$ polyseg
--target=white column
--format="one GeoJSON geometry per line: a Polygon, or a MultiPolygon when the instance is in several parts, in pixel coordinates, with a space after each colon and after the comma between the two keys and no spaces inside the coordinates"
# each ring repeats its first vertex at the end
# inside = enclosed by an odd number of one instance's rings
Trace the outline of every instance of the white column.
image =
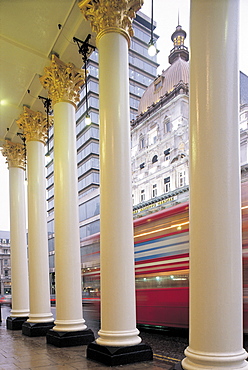
{"type": "Polygon", "coordinates": [[[242,325],[242,262],[239,145],[239,130],[238,119],[239,113],[238,56],[237,48],[238,44],[239,0],[221,0],[215,1],[191,0],[191,26],[190,30],[191,42],[190,83],[190,245],[190,330],[189,347],[185,350],[186,358],[182,363],[183,368],[192,370],[207,369],[248,369],[247,354],[242,347],[243,330],[242,325]]]}
{"type": "Polygon", "coordinates": [[[81,273],[80,244],[79,226],[77,164],[77,160],[75,122],[75,108],[72,103],[64,102],[59,102],[54,105],[54,206],[55,212],[54,216],[55,228],[55,263],[56,271],[55,275],[56,289],[56,318],[54,331],[80,331],[86,329],[85,321],[82,316],[82,296],[81,273]]]}
{"type": "Polygon", "coordinates": [[[50,307],[49,273],[48,250],[46,203],[45,163],[44,143],[36,140],[27,141],[28,187],[28,245],[29,267],[30,308],[30,314],[27,322],[32,323],[40,323],[53,322],[53,318],[50,307]]]}
{"type": "Polygon", "coordinates": [[[9,171],[9,187],[10,209],[10,229],[11,251],[11,272],[12,308],[10,317],[8,317],[6,321],[7,329],[21,329],[24,322],[27,318],[29,313],[29,300],[28,277],[27,251],[26,226],[25,188],[24,182],[26,153],[24,145],[19,143],[14,143],[8,140],[7,139],[3,146],[2,153],[7,159],[9,171]]]}
{"type": "Polygon", "coordinates": [[[56,314],[55,327],[47,333],[47,342],[56,346],[66,346],[87,344],[95,339],[92,331],[86,327],[82,312],[82,292],[80,246],[79,221],[77,163],[76,134],[75,112],[76,104],[80,98],[80,89],[85,81],[84,71],[75,67],[72,63],[65,63],[53,54],[50,66],[45,68],[45,73],[40,79],[41,83],[48,91],[48,96],[52,101],[54,113],[54,207],[55,211],[54,215],[55,231],[55,259],[56,307],[56,314]]]}
{"type": "Polygon", "coordinates": [[[10,231],[11,253],[11,278],[12,304],[11,317],[29,317],[29,300],[28,277],[27,247],[26,228],[26,219],[25,196],[25,173],[23,168],[17,167],[9,167],[9,183],[10,205],[10,231]]]}
{"type": "Polygon", "coordinates": [[[132,206],[131,175],[130,133],[128,59],[128,43],[123,34],[116,32],[102,34],[98,41],[100,78],[99,76],[100,118],[100,200],[101,264],[101,329],[97,341],[98,345],[113,346],[128,346],[138,344],[142,341],[136,328],[134,257],[132,206]]]}

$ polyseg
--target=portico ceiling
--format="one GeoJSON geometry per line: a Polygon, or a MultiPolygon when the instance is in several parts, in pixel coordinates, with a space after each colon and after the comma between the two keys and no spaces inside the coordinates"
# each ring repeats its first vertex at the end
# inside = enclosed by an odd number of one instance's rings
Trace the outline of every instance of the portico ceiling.
{"type": "Polygon", "coordinates": [[[91,44],[95,45],[95,35],[93,35],[89,23],[84,18],[78,6],[78,0],[1,0],[0,3],[0,148],[3,144],[6,137],[14,142],[21,141],[17,135],[18,129],[15,121],[23,111],[23,105],[28,105],[32,110],[45,112],[42,102],[37,95],[47,97],[47,91],[44,90],[39,81],[39,76],[44,74],[44,67],[50,65],[50,57],[53,52],[57,53],[64,62],[73,62],[79,69],[82,65],[82,59],[78,52],[78,47],[73,41],[74,36],[82,40],[86,38],[90,32],[92,35],[91,44]]]}

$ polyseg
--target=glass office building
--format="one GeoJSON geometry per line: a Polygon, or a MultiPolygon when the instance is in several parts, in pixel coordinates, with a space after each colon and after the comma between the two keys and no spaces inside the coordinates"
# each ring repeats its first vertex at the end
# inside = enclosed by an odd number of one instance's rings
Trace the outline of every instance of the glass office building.
{"type": "MultiPolygon", "coordinates": [[[[99,232],[100,224],[100,205],[99,184],[100,180],[99,169],[99,106],[98,53],[97,50],[92,53],[87,62],[87,83],[88,113],[86,110],[86,103],[85,84],[81,91],[81,98],[77,108],[76,115],[77,153],[78,175],[78,190],[80,239],[82,240],[86,237],[99,232]],[[87,126],[85,123],[85,117],[87,113],[91,116],[91,124],[87,126]]],[[[156,56],[152,57],[148,55],[147,49],[147,45],[150,40],[151,26],[151,19],[139,11],[133,23],[134,36],[131,40],[129,52],[129,72],[130,104],[130,121],[136,118],[140,99],[146,89],[157,75],[157,68],[158,66],[156,56]]],[[[54,266],[54,188],[53,165],[53,129],[51,129],[49,135],[48,150],[50,157],[47,167],[47,186],[48,220],[49,258],[49,264],[51,275],[51,292],[54,293],[54,282],[53,278],[54,266]]],[[[154,40],[159,37],[154,33],[154,40]]],[[[109,67],[109,73],[111,73],[111,64],[109,67]]]]}

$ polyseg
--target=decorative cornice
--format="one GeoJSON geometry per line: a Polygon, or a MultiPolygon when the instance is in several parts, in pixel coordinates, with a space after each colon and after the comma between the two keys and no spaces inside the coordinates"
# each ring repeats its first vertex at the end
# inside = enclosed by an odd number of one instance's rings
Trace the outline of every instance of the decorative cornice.
{"type": "Polygon", "coordinates": [[[8,168],[13,167],[17,167],[22,169],[25,170],[26,154],[24,145],[19,143],[14,143],[8,140],[6,140],[4,146],[3,144],[2,155],[7,158],[8,168]]]}
{"type": "Polygon", "coordinates": [[[51,117],[49,115],[49,123],[47,122],[47,118],[45,115],[40,112],[36,112],[32,110],[25,106],[24,107],[24,111],[16,122],[19,128],[22,130],[27,142],[30,141],[40,141],[44,144],[46,143],[48,130],[48,124],[50,128],[51,124],[52,126],[52,121],[51,117]]]}
{"type": "Polygon", "coordinates": [[[131,121],[131,129],[133,129],[134,128],[140,124],[148,117],[152,114],[159,110],[166,104],[179,95],[189,95],[189,84],[182,81],[178,81],[180,82],[178,84],[174,86],[173,90],[169,92],[166,92],[162,97],[161,96],[159,101],[155,103],[155,102],[150,106],[148,106],[146,111],[145,112],[141,112],[136,118],[136,119],[131,121]]]}
{"type": "Polygon", "coordinates": [[[54,55],[52,55],[51,65],[49,67],[45,67],[44,70],[45,74],[41,77],[40,76],[40,81],[43,87],[48,90],[48,96],[52,101],[53,105],[57,103],[62,101],[66,101],[72,103],[76,108],[76,104],[80,99],[80,90],[82,86],[85,82],[85,74],[83,70],[77,68],[71,63],[65,63],[58,58],[54,55]]]}
{"type": "Polygon", "coordinates": [[[156,197],[151,199],[147,201],[142,202],[134,206],[133,207],[133,211],[135,211],[148,206],[156,205],[157,202],[160,202],[169,198],[171,198],[182,193],[188,192],[189,190],[189,185],[185,185],[184,187],[181,187],[169,192],[156,197]]]}
{"type": "Polygon", "coordinates": [[[82,0],[78,5],[80,9],[86,20],[90,21],[92,30],[94,32],[97,34],[97,41],[106,33],[113,32],[117,32],[123,34],[127,39],[130,43],[130,37],[134,35],[132,27],[132,19],[136,17],[136,12],[140,9],[144,2],[143,0],[82,0]]]}

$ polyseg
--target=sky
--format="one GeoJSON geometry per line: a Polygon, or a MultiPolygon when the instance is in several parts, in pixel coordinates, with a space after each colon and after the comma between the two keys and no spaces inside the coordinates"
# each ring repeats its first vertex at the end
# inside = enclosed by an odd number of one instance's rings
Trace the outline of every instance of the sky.
{"type": "MultiPolygon", "coordinates": [[[[158,54],[158,62],[160,66],[158,69],[158,74],[168,67],[168,56],[173,46],[171,40],[171,36],[178,24],[178,15],[179,17],[179,22],[182,27],[187,33],[187,37],[185,41],[185,46],[189,47],[189,8],[190,0],[153,0],[153,9],[154,19],[157,23],[157,27],[155,31],[160,37],[157,43],[157,49],[161,51],[158,54]]],[[[4,157],[0,154],[0,217],[0,230],[9,230],[9,181],[8,183],[9,176],[6,162],[4,157]]],[[[240,41],[244,43],[239,45],[240,55],[240,70],[248,75],[248,24],[247,20],[248,12],[248,0],[240,0],[240,41]]],[[[144,0],[144,4],[141,11],[150,17],[151,17],[151,0],[144,0]]]]}
{"type": "MultiPolygon", "coordinates": [[[[178,24],[178,15],[179,17],[179,22],[183,29],[186,31],[187,35],[185,42],[185,46],[189,47],[189,24],[190,0],[153,0],[153,17],[157,24],[156,30],[155,31],[160,37],[157,43],[157,49],[161,51],[158,54],[158,63],[161,65],[158,70],[158,74],[160,74],[163,68],[164,70],[169,66],[168,59],[170,51],[173,47],[171,36],[178,24]]],[[[240,55],[240,70],[248,76],[248,24],[247,20],[248,16],[248,0],[240,0],[240,43],[239,47],[240,55]]],[[[151,0],[144,0],[144,4],[140,10],[151,18],[151,0]]]]}

